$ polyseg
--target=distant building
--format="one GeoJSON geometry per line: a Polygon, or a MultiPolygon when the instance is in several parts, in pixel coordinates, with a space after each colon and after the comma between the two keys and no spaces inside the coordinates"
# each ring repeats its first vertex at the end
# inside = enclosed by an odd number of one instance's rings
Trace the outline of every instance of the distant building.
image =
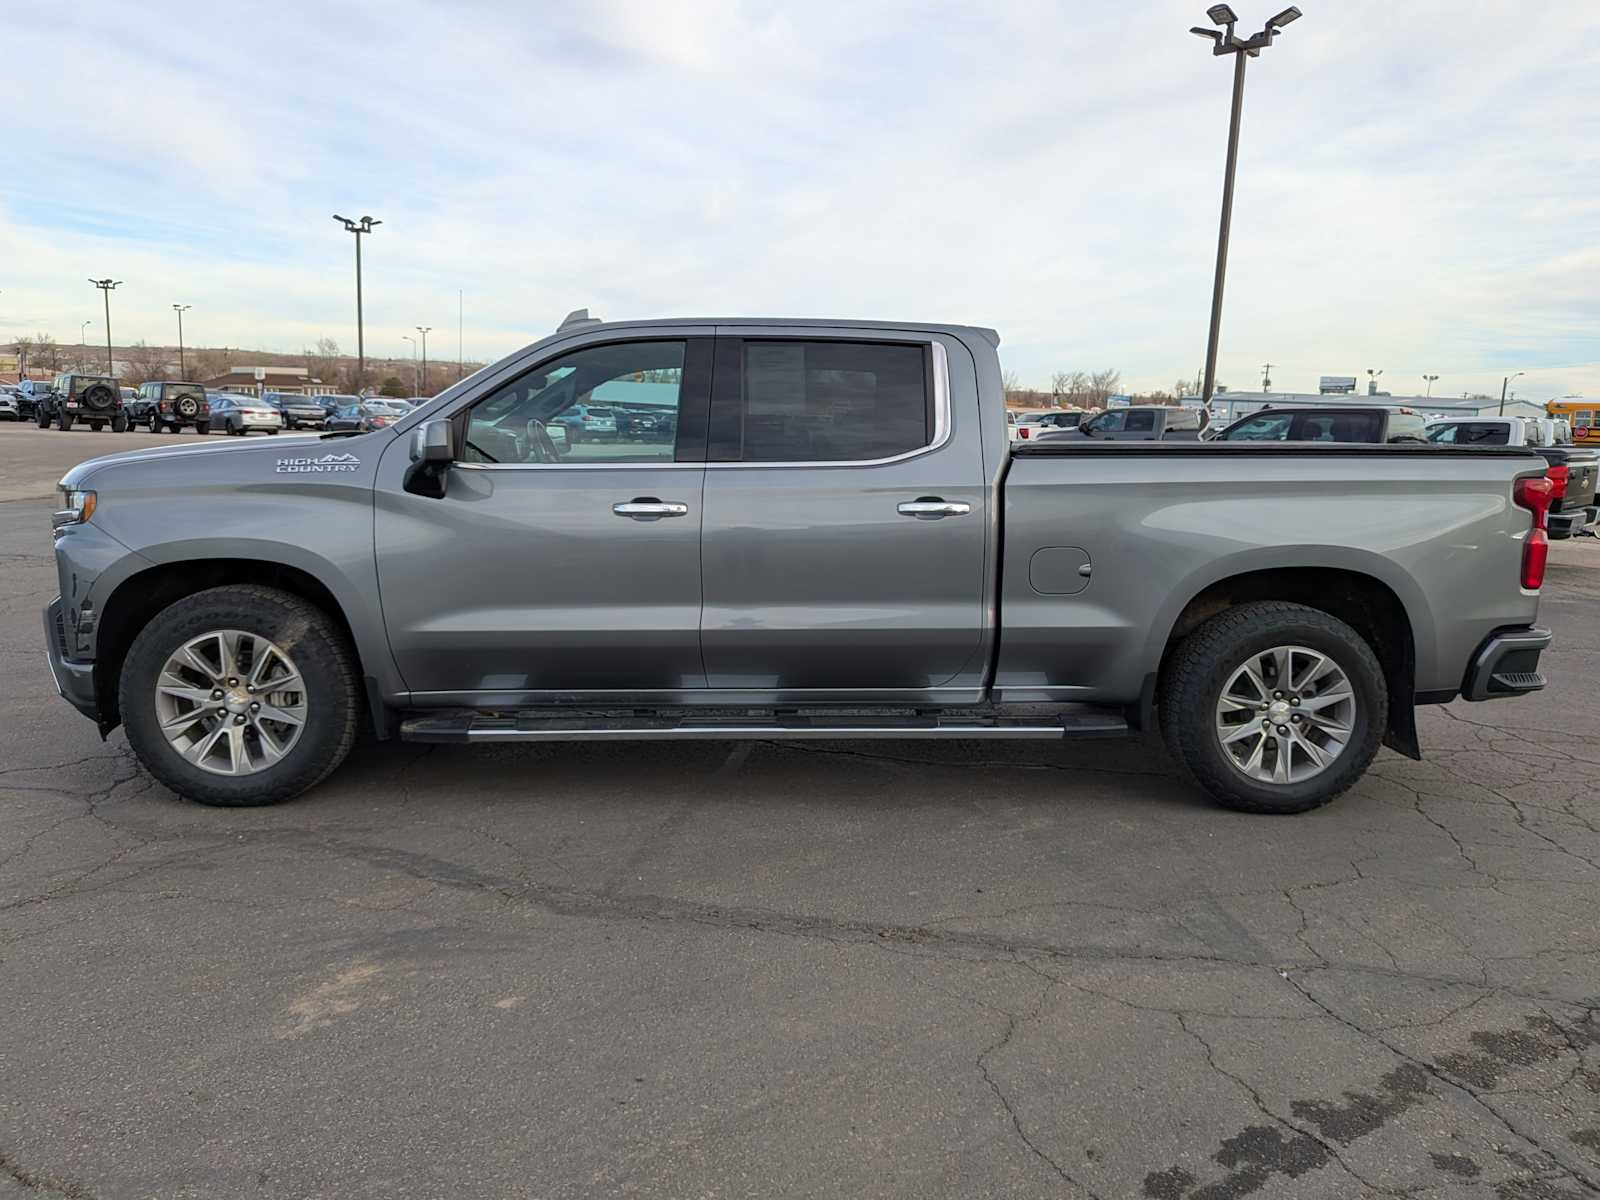
{"type": "Polygon", "coordinates": [[[207,389],[257,396],[262,392],[273,392],[303,395],[324,395],[337,393],[338,389],[311,375],[309,369],[296,367],[239,365],[230,367],[226,373],[202,382],[207,389]]]}

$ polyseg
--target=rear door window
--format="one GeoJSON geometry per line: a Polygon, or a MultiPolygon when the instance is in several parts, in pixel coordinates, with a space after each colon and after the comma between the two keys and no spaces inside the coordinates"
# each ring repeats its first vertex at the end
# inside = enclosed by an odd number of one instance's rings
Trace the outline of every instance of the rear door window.
{"type": "Polygon", "coordinates": [[[1257,441],[1283,441],[1288,439],[1292,423],[1292,414],[1280,413],[1249,418],[1227,429],[1222,436],[1226,440],[1257,441]]]}
{"type": "Polygon", "coordinates": [[[1156,413],[1148,411],[1132,411],[1127,413],[1123,428],[1127,432],[1153,432],[1155,428],[1156,413]]]}
{"type": "Polygon", "coordinates": [[[759,463],[874,461],[915,451],[932,443],[934,419],[927,345],[848,341],[732,339],[720,344],[711,441],[712,460],[759,463]]]}

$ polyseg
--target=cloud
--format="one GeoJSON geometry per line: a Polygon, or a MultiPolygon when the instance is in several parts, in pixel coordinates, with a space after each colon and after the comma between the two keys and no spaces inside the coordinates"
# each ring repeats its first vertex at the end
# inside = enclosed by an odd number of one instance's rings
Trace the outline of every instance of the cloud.
{"type": "MultiPolygon", "coordinates": [[[[1007,365],[1040,383],[1056,368],[1114,366],[1145,388],[1194,374],[1203,357],[1227,107],[1227,68],[1185,32],[1203,6],[1166,0],[1110,6],[821,3],[777,8],[716,2],[323,6],[287,0],[268,6],[169,4],[45,9],[9,34],[17,61],[55,61],[69,44],[73,70],[36,72],[10,151],[23,167],[0,182],[0,336],[48,328],[62,339],[99,311],[88,275],[125,278],[112,312],[117,336],[170,340],[170,302],[187,301],[190,340],[294,350],[325,333],[353,346],[352,247],[329,214],[370,212],[385,222],[365,245],[368,347],[398,355],[413,324],[433,324],[448,355],[457,288],[465,293],[468,357],[496,356],[543,335],[569,309],[588,304],[607,317],[741,313],[966,321],[1000,328],[1007,365]]],[[[1524,393],[1600,392],[1600,190],[1600,32],[1589,0],[1553,0],[1522,24],[1510,7],[1344,0],[1313,8],[1250,68],[1220,373],[1241,388],[1270,360],[1278,386],[1311,388],[1317,375],[1383,367],[1393,383],[1438,372],[1438,391],[1493,390],[1505,370],[1528,369],[1524,393]]]]}

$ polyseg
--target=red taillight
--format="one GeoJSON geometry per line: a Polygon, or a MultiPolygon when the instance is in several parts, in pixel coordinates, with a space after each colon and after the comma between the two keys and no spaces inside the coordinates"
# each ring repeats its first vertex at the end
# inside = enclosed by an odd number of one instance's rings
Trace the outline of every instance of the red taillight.
{"type": "Polygon", "coordinates": [[[1028,426],[1020,426],[1018,429],[1018,435],[1019,439],[1028,439],[1030,436],[1030,431],[1028,426]]]}
{"type": "Polygon", "coordinates": [[[1553,486],[1551,496],[1552,500],[1565,497],[1569,476],[1569,468],[1563,464],[1549,467],[1546,476],[1553,486]]]}
{"type": "Polygon", "coordinates": [[[1524,589],[1537,590],[1541,588],[1546,568],[1549,544],[1546,532],[1543,528],[1536,528],[1529,533],[1524,549],[1521,584],[1524,589]]]}
{"type": "MultiPolygon", "coordinates": [[[[1547,516],[1557,492],[1557,483],[1548,476],[1524,477],[1515,481],[1513,492],[1514,503],[1530,511],[1533,517],[1533,526],[1524,544],[1521,577],[1522,588],[1537,591],[1542,585],[1548,557],[1547,516]]],[[[1565,468],[1562,467],[1561,487],[1565,486],[1565,468]]]]}

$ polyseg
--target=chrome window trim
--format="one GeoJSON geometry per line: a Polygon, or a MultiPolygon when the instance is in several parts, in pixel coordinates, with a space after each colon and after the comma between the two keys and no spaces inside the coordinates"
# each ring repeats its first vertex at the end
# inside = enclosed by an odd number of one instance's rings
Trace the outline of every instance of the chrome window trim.
{"type": "MultiPolygon", "coordinates": [[[[932,440],[924,446],[896,455],[878,459],[753,462],[681,462],[673,461],[633,463],[480,463],[457,460],[450,465],[453,469],[504,471],[596,470],[733,469],[860,468],[888,465],[910,460],[942,449],[951,440],[952,426],[948,357],[945,346],[934,336],[925,343],[930,346],[933,359],[934,429],[932,440]]],[[[487,386],[484,393],[437,415],[439,419],[449,419],[463,408],[469,408],[495,388],[515,377],[518,373],[537,368],[519,365],[487,386]]],[[[584,348],[589,344],[608,344],[620,340],[674,340],[667,337],[643,339],[589,338],[576,345],[559,349],[560,354],[584,348]]],[[[848,340],[871,341],[884,339],[865,336],[848,340]]],[[[685,338],[705,335],[685,334],[685,338]]],[[[812,336],[798,340],[816,340],[812,336]]]]}
{"type": "MultiPolygon", "coordinates": [[[[938,339],[930,339],[926,344],[930,345],[933,359],[934,429],[932,440],[925,445],[896,455],[876,459],[854,460],[822,460],[739,462],[707,462],[703,464],[707,469],[740,469],[745,470],[819,468],[859,468],[883,466],[906,461],[937,451],[950,441],[952,425],[947,351],[938,339]]],[[[813,338],[791,336],[790,340],[817,340],[813,338]]],[[[875,339],[864,337],[855,340],[870,342],[875,339]]],[[[753,334],[756,340],[781,340],[762,338],[753,334]]]]}

